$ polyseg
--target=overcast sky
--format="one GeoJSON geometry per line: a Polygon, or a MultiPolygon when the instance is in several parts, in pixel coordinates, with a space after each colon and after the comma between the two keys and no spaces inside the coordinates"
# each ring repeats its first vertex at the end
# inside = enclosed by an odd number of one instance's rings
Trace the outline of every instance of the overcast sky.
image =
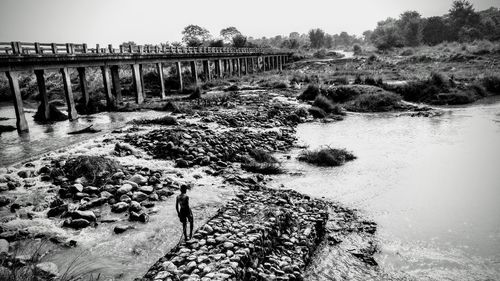
{"type": "MultiPolygon", "coordinates": [[[[230,26],[236,26],[244,35],[259,38],[263,36],[287,35],[294,31],[305,33],[312,28],[321,28],[331,34],[346,31],[351,34],[361,35],[363,31],[374,28],[377,22],[388,17],[397,17],[406,10],[416,10],[426,17],[446,14],[453,0],[308,0],[296,1],[274,0],[178,0],[174,1],[158,0],[0,0],[0,41],[49,42],[64,43],[69,42],[95,44],[112,44],[117,45],[125,41],[134,41],[140,44],[180,41],[182,29],[187,25],[194,24],[207,28],[214,36],[218,36],[221,29],[230,26]]],[[[500,6],[500,0],[471,0],[477,10],[500,6]]]]}

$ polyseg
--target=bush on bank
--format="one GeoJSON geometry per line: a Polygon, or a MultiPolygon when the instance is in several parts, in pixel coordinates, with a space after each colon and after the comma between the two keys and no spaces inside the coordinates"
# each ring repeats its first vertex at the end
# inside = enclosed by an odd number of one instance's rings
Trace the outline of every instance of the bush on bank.
{"type": "Polygon", "coordinates": [[[297,160],[320,166],[339,166],[343,165],[347,161],[351,161],[357,158],[350,152],[344,149],[339,149],[328,147],[324,147],[316,150],[306,150],[300,153],[297,160]]]}

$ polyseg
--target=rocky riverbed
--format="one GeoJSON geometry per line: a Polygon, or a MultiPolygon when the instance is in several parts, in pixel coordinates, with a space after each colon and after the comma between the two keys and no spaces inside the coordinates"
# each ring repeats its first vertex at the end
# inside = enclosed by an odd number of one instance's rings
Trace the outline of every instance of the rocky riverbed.
{"type": "MultiPolygon", "coordinates": [[[[0,244],[4,259],[2,274],[10,274],[26,267],[43,269],[49,279],[61,274],[54,264],[31,264],[12,251],[26,240],[44,239],[64,247],[79,247],[78,241],[62,235],[60,229],[73,229],[81,232],[106,227],[118,237],[132,231],[141,231],[141,226],[153,221],[160,208],[176,193],[181,185],[197,188],[204,179],[210,179],[222,188],[236,187],[235,196],[199,226],[193,239],[162,251],[167,254],[151,267],[144,276],[144,280],[302,280],[312,277],[308,266],[314,258],[316,249],[335,249],[356,267],[364,266],[377,274],[376,265],[373,255],[377,250],[375,237],[376,225],[360,217],[356,211],[319,199],[311,198],[285,188],[273,189],[266,187],[272,176],[265,176],[263,171],[253,174],[245,171],[244,166],[254,162],[260,165],[268,165],[256,153],[288,152],[295,144],[295,128],[298,123],[314,120],[307,111],[308,105],[296,103],[298,92],[278,90],[274,93],[267,91],[252,91],[238,95],[227,93],[224,98],[206,96],[204,101],[182,101],[174,106],[176,121],[168,125],[146,119],[93,140],[0,171],[0,210],[2,217],[0,232],[0,244]],[[339,248],[343,241],[351,241],[349,249],[339,248]],[[158,165],[149,165],[155,161],[160,161],[158,165]],[[359,239],[351,239],[354,232],[359,239]]],[[[279,167],[279,160],[274,159],[269,163],[279,167]]]]}

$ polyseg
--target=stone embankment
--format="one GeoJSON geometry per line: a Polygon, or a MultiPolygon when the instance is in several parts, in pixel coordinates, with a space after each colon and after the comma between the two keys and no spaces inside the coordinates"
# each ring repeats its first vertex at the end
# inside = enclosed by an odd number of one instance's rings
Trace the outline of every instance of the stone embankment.
{"type": "Polygon", "coordinates": [[[255,185],[251,188],[244,187],[240,193],[194,234],[191,240],[181,243],[162,258],[146,273],[142,280],[302,280],[304,270],[323,235],[328,217],[327,203],[309,197],[290,190],[274,190],[255,185]]]}

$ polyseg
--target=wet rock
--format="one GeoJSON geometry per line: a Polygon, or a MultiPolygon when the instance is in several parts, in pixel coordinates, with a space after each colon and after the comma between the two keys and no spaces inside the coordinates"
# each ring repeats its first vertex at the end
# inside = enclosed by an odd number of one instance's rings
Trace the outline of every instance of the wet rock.
{"type": "Polygon", "coordinates": [[[36,271],[37,275],[38,275],[49,277],[54,277],[59,275],[57,274],[59,274],[57,265],[51,262],[41,262],[43,263],[38,263],[35,268],[36,268],[36,271]]]}
{"type": "Polygon", "coordinates": [[[3,207],[9,204],[11,201],[8,197],[2,196],[0,196],[0,207],[3,207]]]}
{"type": "Polygon", "coordinates": [[[145,223],[149,221],[149,215],[148,215],[145,213],[137,214],[139,213],[131,211],[129,215],[129,220],[132,221],[136,221],[140,222],[145,223]]]}
{"type": "Polygon", "coordinates": [[[90,224],[91,223],[87,220],[83,219],[66,219],[63,224],[63,227],[67,227],[75,229],[81,229],[89,226],[90,224]]]}
{"type": "Polygon", "coordinates": [[[84,219],[90,222],[95,222],[97,219],[95,213],[92,211],[82,211],[78,210],[73,212],[72,212],[68,215],[73,219],[84,219]]]}
{"type": "Polygon", "coordinates": [[[119,201],[120,199],[120,202],[130,203],[132,200],[129,196],[124,194],[125,195],[121,195],[119,201]]]}
{"type": "Polygon", "coordinates": [[[131,185],[132,184],[126,183],[122,185],[117,191],[118,194],[125,194],[132,191],[133,190],[133,186],[131,185]]]}
{"type": "Polygon", "coordinates": [[[141,204],[139,202],[135,201],[131,201],[129,208],[130,211],[137,212],[137,213],[141,211],[142,209],[141,204]]]}
{"type": "Polygon", "coordinates": [[[148,194],[152,193],[154,189],[153,188],[152,186],[142,186],[137,189],[141,192],[148,194]]]}
{"type": "Polygon", "coordinates": [[[139,174],[137,174],[133,175],[130,179],[129,177],[129,181],[135,182],[138,185],[143,185],[147,183],[147,178],[146,178],[143,176],[139,174]]]}
{"type": "Polygon", "coordinates": [[[4,239],[0,239],[0,254],[4,253],[8,253],[9,249],[9,243],[8,241],[4,239]]]}
{"type": "Polygon", "coordinates": [[[128,230],[132,228],[131,227],[126,225],[118,225],[114,227],[114,232],[115,234],[119,234],[123,233],[128,230]]]}
{"type": "Polygon", "coordinates": [[[83,192],[84,187],[83,186],[82,184],[76,183],[71,186],[70,191],[72,193],[79,193],[83,192]]]}
{"type": "Polygon", "coordinates": [[[111,206],[111,211],[117,213],[121,213],[127,210],[129,206],[130,205],[124,202],[119,202],[111,206]]]}
{"type": "Polygon", "coordinates": [[[144,193],[139,191],[140,192],[134,192],[132,198],[133,201],[141,202],[147,199],[148,197],[149,196],[144,193]]]}
{"type": "Polygon", "coordinates": [[[64,205],[57,206],[49,209],[49,210],[47,213],[47,217],[55,217],[60,215],[67,211],[68,211],[68,205],[66,204],[62,204],[64,205]]]}

